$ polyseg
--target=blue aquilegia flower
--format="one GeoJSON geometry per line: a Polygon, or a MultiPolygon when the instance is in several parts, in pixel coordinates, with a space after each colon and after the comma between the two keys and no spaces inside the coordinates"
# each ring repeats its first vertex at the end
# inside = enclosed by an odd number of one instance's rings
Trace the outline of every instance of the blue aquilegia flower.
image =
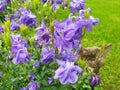
{"type": "Polygon", "coordinates": [[[23,8],[21,10],[21,14],[22,14],[20,18],[21,25],[22,24],[23,24],[30,27],[35,26],[36,22],[36,16],[34,15],[30,12],[23,8]]]}
{"type": "Polygon", "coordinates": [[[10,0],[6,0],[6,3],[10,3],[12,1],[10,0]]]}
{"type": "Polygon", "coordinates": [[[55,56],[55,53],[54,55],[53,50],[46,47],[42,47],[41,60],[40,58],[41,62],[44,62],[42,63],[46,64],[52,61],[52,60],[55,56]]]}
{"type": "Polygon", "coordinates": [[[56,0],[57,4],[62,4],[63,0],[56,0]]]}
{"type": "Polygon", "coordinates": [[[44,3],[46,3],[47,0],[40,0],[44,3]]]}
{"type": "Polygon", "coordinates": [[[27,90],[27,87],[23,87],[21,88],[19,89],[21,90],[27,90]]]}
{"type": "Polygon", "coordinates": [[[62,85],[63,84],[70,83],[71,84],[77,82],[78,78],[77,74],[81,74],[82,73],[82,69],[79,67],[73,62],[68,62],[60,60],[57,60],[58,65],[60,65],[60,66],[55,72],[54,80],[55,79],[59,79],[62,85]]]}
{"type": "Polygon", "coordinates": [[[44,45],[49,44],[49,43],[51,39],[50,35],[49,30],[44,23],[43,21],[41,25],[41,26],[36,29],[37,33],[36,31],[35,42],[40,43],[42,43],[44,45]]]}
{"type": "Polygon", "coordinates": [[[59,7],[57,3],[55,1],[52,5],[52,9],[55,10],[57,10],[59,7]]]}
{"type": "Polygon", "coordinates": [[[51,84],[54,80],[54,78],[52,78],[48,77],[48,83],[51,84]]]}
{"type": "Polygon", "coordinates": [[[100,76],[96,74],[92,74],[90,80],[90,86],[93,87],[99,84],[100,80],[100,76]]]}
{"type": "Polygon", "coordinates": [[[1,25],[0,28],[0,33],[4,33],[3,27],[1,25]]]}
{"type": "Polygon", "coordinates": [[[98,18],[94,18],[88,14],[90,14],[90,9],[86,9],[88,10],[80,10],[80,17],[76,17],[75,21],[76,25],[78,25],[82,27],[82,28],[85,27],[86,27],[86,29],[90,32],[92,30],[92,26],[95,25],[97,25],[99,21],[98,18]]]}
{"type": "Polygon", "coordinates": [[[66,50],[68,51],[63,51],[61,54],[61,58],[65,61],[73,62],[71,61],[76,60],[77,60],[77,56],[73,53],[73,51],[66,50]]]}
{"type": "Polygon", "coordinates": [[[73,22],[71,18],[69,18],[61,22],[56,21],[54,27],[54,46],[58,48],[59,53],[60,53],[65,50],[70,50],[74,48],[72,47],[76,48],[76,47],[79,42],[79,40],[82,36],[82,29],[78,26],[77,26],[75,22],[73,22]]]}
{"type": "Polygon", "coordinates": [[[6,7],[6,3],[4,1],[0,1],[0,12],[1,12],[5,11],[6,7]]]}
{"type": "Polygon", "coordinates": [[[12,20],[10,21],[15,20],[20,18],[20,12],[17,11],[13,14],[9,14],[5,15],[5,20],[12,20]]]}
{"type": "Polygon", "coordinates": [[[13,31],[18,29],[19,27],[19,25],[16,21],[12,20],[10,25],[10,29],[13,31]]]}
{"type": "Polygon", "coordinates": [[[85,8],[85,0],[71,0],[70,6],[71,12],[72,13],[79,12],[80,10],[85,8]]]}
{"type": "Polygon", "coordinates": [[[36,68],[40,67],[40,65],[38,61],[35,61],[33,64],[34,67],[36,68]]]}
{"type": "Polygon", "coordinates": [[[4,73],[0,72],[0,77],[4,75],[2,74],[4,73]]]}
{"type": "Polygon", "coordinates": [[[38,86],[37,82],[33,81],[31,81],[28,85],[28,90],[38,90],[38,86]]]}
{"type": "Polygon", "coordinates": [[[35,76],[33,72],[30,72],[28,76],[29,81],[30,80],[34,80],[35,78],[35,76]]]}
{"type": "Polygon", "coordinates": [[[20,35],[11,35],[12,44],[11,51],[14,55],[13,62],[15,64],[19,64],[20,62],[24,63],[28,63],[26,62],[30,60],[30,58],[29,54],[27,50],[27,46],[26,42],[22,40],[20,35]]]}

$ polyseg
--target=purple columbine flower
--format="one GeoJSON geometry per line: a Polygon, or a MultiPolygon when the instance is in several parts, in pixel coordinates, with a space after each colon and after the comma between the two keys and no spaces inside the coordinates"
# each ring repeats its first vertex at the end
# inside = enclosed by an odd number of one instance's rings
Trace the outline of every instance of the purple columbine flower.
{"type": "Polygon", "coordinates": [[[21,90],[28,90],[27,87],[23,87],[21,88],[19,89],[21,90]]]}
{"type": "Polygon", "coordinates": [[[72,51],[66,50],[68,51],[63,51],[61,54],[61,58],[65,61],[73,62],[71,61],[76,60],[77,60],[77,56],[75,55],[74,55],[73,51],[72,51]]]}
{"type": "Polygon", "coordinates": [[[3,27],[1,25],[0,28],[0,33],[4,33],[3,27]]]}
{"type": "Polygon", "coordinates": [[[35,78],[35,76],[33,72],[30,72],[28,76],[29,81],[30,80],[34,80],[35,78]]]}
{"type": "Polygon", "coordinates": [[[62,4],[63,0],[56,0],[57,4],[62,4]]]}
{"type": "Polygon", "coordinates": [[[34,67],[37,68],[40,66],[38,61],[35,61],[33,64],[34,67]]]}
{"type": "Polygon", "coordinates": [[[50,84],[55,80],[53,78],[48,78],[48,83],[50,84]]]}
{"type": "Polygon", "coordinates": [[[41,26],[36,29],[37,33],[36,31],[35,42],[40,43],[42,43],[44,45],[49,44],[49,43],[51,39],[48,28],[46,26],[44,22],[44,20],[41,25],[41,26]]]}
{"type": "Polygon", "coordinates": [[[10,0],[6,0],[6,3],[10,3],[12,1],[10,0]]]}
{"type": "Polygon", "coordinates": [[[10,27],[12,31],[17,30],[19,28],[19,24],[15,21],[13,19],[10,25],[12,27],[10,27]]]}
{"type": "Polygon", "coordinates": [[[75,49],[75,44],[77,44],[76,40],[77,41],[79,41],[80,37],[81,39],[82,34],[82,30],[79,25],[78,27],[75,22],[73,22],[71,18],[69,18],[61,22],[56,21],[55,23],[54,30],[54,46],[58,48],[59,53],[60,53],[65,50],[69,50],[73,49],[73,46],[75,49]]]}
{"type": "Polygon", "coordinates": [[[46,3],[47,0],[40,0],[44,3],[46,3]]]}
{"type": "Polygon", "coordinates": [[[54,55],[53,50],[46,47],[42,47],[41,59],[41,63],[42,61],[45,65],[46,64],[52,61],[52,60],[55,56],[55,53],[54,55]]]}
{"type": "Polygon", "coordinates": [[[6,20],[10,20],[14,19],[14,14],[9,14],[5,15],[5,20],[8,21],[6,20]]]}
{"type": "Polygon", "coordinates": [[[60,66],[55,72],[54,80],[55,79],[59,79],[61,83],[61,84],[72,83],[70,84],[77,82],[78,78],[77,74],[81,74],[82,73],[82,69],[79,67],[73,62],[68,62],[60,60],[57,60],[58,65],[60,65],[60,66]]]}
{"type": "Polygon", "coordinates": [[[2,1],[0,1],[0,12],[3,12],[6,8],[6,3],[2,1]]]}
{"type": "Polygon", "coordinates": [[[37,82],[33,81],[29,83],[28,86],[28,90],[38,90],[38,86],[37,82]]]}
{"type": "Polygon", "coordinates": [[[72,13],[79,12],[80,10],[85,8],[85,0],[71,0],[70,6],[71,12],[72,13]]]}
{"type": "Polygon", "coordinates": [[[20,12],[16,11],[18,12],[16,12],[13,14],[9,14],[5,15],[5,20],[12,20],[10,21],[17,19],[21,18],[20,17],[20,12]]]}
{"type": "Polygon", "coordinates": [[[20,18],[21,25],[22,24],[23,24],[30,27],[35,26],[36,22],[36,16],[34,15],[30,12],[23,8],[21,10],[21,14],[22,14],[20,18]]]}
{"type": "Polygon", "coordinates": [[[98,18],[94,18],[88,14],[90,14],[90,9],[86,9],[88,10],[80,10],[79,14],[80,12],[80,17],[78,17],[75,19],[75,23],[83,28],[83,27],[87,27],[85,28],[90,32],[92,30],[92,26],[95,25],[97,25],[99,21],[98,18]]]}
{"type": "Polygon", "coordinates": [[[0,72],[0,77],[4,75],[2,74],[4,73],[0,72]]]}
{"type": "Polygon", "coordinates": [[[52,5],[52,9],[55,10],[57,10],[59,7],[57,3],[55,1],[52,5]]]}
{"type": "Polygon", "coordinates": [[[21,36],[19,35],[11,35],[12,44],[11,51],[14,55],[13,62],[15,64],[19,64],[20,62],[24,63],[28,63],[26,62],[30,60],[30,58],[29,54],[27,50],[27,45],[25,41],[21,40],[21,36]]]}
{"type": "MultiPolygon", "coordinates": [[[[55,21],[54,26],[54,46],[58,48],[59,53],[60,53],[64,50],[67,50],[72,48],[72,42],[70,40],[66,40],[65,35],[64,37],[65,31],[67,28],[66,28],[70,22],[68,21],[70,20],[65,20],[61,22],[55,21]]],[[[72,36],[72,35],[71,34],[71,36],[72,36]]]]}
{"type": "Polygon", "coordinates": [[[91,78],[90,79],[90,86],[93,87],[99,84],[100,80],[100,76],[96,74],[92,74],[91,78]]]}

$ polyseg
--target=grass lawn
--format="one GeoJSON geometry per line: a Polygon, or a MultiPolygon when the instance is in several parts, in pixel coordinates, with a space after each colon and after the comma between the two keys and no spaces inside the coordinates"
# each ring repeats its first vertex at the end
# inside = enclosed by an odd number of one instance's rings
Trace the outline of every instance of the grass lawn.
{"type": "MultiPolygon", "coordinates": [[[[94,27],[92,32],[87,34],[82,42],[84,46],[92,46],[96,45],[98,46],[103,44],[112,43],[113,47],[112,48],[105,58],[105,65],[101,68],[100,73],[101,78],[101,82],[100,86],[102,86],[101,90],[120,90],[120,9],[120,4],[119,0],[87,0],[87,7],[90,7],[92,10],[92,15],[99,18],[100,20],[100,22],[98,26],[94,27]]],[[[97,87],[95,90],[99,90],[97,87]]]]}

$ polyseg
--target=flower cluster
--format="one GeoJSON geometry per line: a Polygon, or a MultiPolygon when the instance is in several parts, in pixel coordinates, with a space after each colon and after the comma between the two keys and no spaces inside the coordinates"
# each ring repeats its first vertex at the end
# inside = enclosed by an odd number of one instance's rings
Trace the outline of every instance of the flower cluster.
{"type": "Polygon", "coordinates": [[[29,11],[24,8],[20,8],[20,10],[15,12],[16,13],[12,14],[5,15],[5,19],[8,20],[10,19],[11,23],[10,25],[10,29],[13,31],[18,30],[20,27],[20,25],[25,25],[29,27],[32,27],[36,25],[37,21],[36,20],[36,16],[31,13],[31,11],[29,11]]]}
{"type": "MultiPolygon", "coordinates": [[[[43,78],[42,79],[47,77],[48,83],[48,84],[52,84],[57,79],[59,80],[61,84],[68,84],[72,85],[72,84],[77,82],[80,75],[81,76],[82,76],[83,70],[78,63],[80,60],[78,62],[78,58],[77,56],[81,49],[82,43],[81,39],[82,39],[84,35],[82,30],[90,32],[92,31],[92,27],[98,24],[99,20],[98,19],[91,16],[90,15],[91,11],[89,8],[85,9],[86,3],[85,5],[85,0],[71,0],[69,8],[71,11],[67,18],[62,19],[58,20],[56,15],[61,11],[66,9],[63,8],[68,7],[68,2],[67,2],[63,0],[23,0],[20,2],[24,5],[22,6],[29,4],[27,7],[31,4],[31,8],[27,8],[21,7],[13,14],[8,13],[10,14],[5,15],[5,23],[8,19],[10,22],[10,30],[6,29],[7,23],[5,26],[0,26],[0,35],[1,33],[5,34],[6,32],[9,34],[10,32],[10,36],[12,43],[12,45],[10,49],[12,53],[9,57],[10,59],[13,58],[12,62],[16,65],[22,63],[26,64],[27,62],[31,60],[33,68],[28,72],[32,72],[28,75],[29,84],[26,86],[20,89],[21,90],[38,90],[39,86],[37,82],[35,81],[41,81],[39,80],[35,80],[43,78]],[[35,76],[38,71],[42,71],[40,73],[40,78],[36,78],[35,76]],[[25,34],[29,34],[28,35],[24,35],[24,27],[21,26],[24,26],[28,28],[26,29],[25,34]],[[50,75],[47,71],[47,76],[46,74],[45,68],[49,69],[50,75]],[[51,7],[49,9],[45,9],[47,5],[51,7]],[[55,65],[55,67],[49,68],[49,64],[50,66],[55,65]],[[34,12],[35,9],[40,10],[42,11],[40,11],[34,12]],[[26,41],[22,40],[22,36],[26,40],[26,41]],[[40,9],[38,8],[40,3],[41,6],[40,9]],[[62,7],[62,10],[59,10],[60,7],[62,7]],[[78,12],[78,15],[73,15],[78,12]],[[34,75],[33,70],[36,70],[34,75]],[[3,27],[5,28],[5,33],[4,32],[3,27]],[[20,29],[22,31],[15,31],[20,29]],[[31,2],[35,2],[32,5],[31,2]],[[49,11],[43,11],[45,10],[51,10],[49,11]],[[20,33],[21,34],[16,34],[16,33],[20,33]],[[29,53],[28,50],[28,46],[29,48],[29,53]],[[26,31],[30,31],[27,33],[26,31]],[[44,71],[45,73],[41,73],[44,71]],[[46,65],[46,67],[43,66],[46,65]],[[29,46],[27,45],[30,44],[29,46]]],[[[91,77],[90,82],[90,86],[93,87],[99,84],[100,78],[97,74],[93,74],[91,77]]],[[[13,2],[10,0],[3,1],[5,2],[0,1],[0,12],[3,12],[6,8],[6,3],[13,2]]],[[[7,37],[4,37],[7,43],[7,37]]],[[[27,67],[30,69],[31,65],[30,63],[30,67],[27,67]]]]}

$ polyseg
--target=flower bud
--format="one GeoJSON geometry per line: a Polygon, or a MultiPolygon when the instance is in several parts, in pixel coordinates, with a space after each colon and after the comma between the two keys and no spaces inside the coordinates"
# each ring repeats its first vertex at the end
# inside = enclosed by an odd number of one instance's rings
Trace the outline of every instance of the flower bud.
{"type": "Polygon", "coordinates": [[[98,85],[100,81],[100,76],[96,74],[92,74],[90,81],[90,86],[93,87],[98,85]]]}
{"type": "Polygon", "coordinates": [[[35,78],[35,76],[33,72],[31,72],[28,76],[28,80],[34,80],[35,78]]]}
{"type": "Polygon", "coordinates": [[[84,14],[85,19],[86,18],[90,18],[90,15],[89,11],[85,11],[84,14]]]}

